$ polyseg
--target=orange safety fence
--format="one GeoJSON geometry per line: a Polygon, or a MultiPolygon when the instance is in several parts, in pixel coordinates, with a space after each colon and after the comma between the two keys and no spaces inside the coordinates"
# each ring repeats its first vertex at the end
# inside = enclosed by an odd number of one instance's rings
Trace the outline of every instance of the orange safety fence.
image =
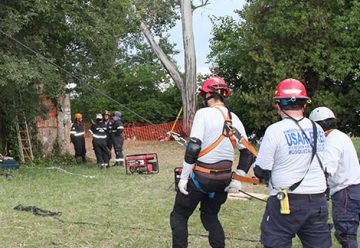
{"type": "Polygon", "coordinates": [[[124,132],[124,136],[125,140],[164,140],[166,137],[166,132],[170,131],[174,124],[175,123],[175,127],[174,127],[173,131],[182,135],[183,135],[182,122],[177,121],[179,122],[172,122],[159,124],[150,125],[138,126],[125,126],[124,132]]]}
{"type": "MultiPolygon", "coordinates": [[[[174,124],[173,132],[179,133],[183,138],[185,134],[184,134],[181,120],[176,122],[172,122],[157,124],[142,125],[136,124],[130,124],[124,125],[124,140],[137,140],[141,141],[156,140],[160,140],[165,141],[166,133],[170,131],[174,124]]],[[[88,131],[90,125],[85,125],[86,133],[86,137],[92,137],[88,131]]]]}

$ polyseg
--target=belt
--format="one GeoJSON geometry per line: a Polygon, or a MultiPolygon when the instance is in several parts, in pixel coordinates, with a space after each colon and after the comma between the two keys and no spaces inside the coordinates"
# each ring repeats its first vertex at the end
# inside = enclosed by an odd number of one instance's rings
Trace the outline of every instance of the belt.
{"type": "Polygon", "coordinates": [[[218,174],[222,174],[231,173],[232,169],[231,168],[229,169],[225,169],[219,170],[215,169],[211,169],[200,166],[196,164],[195,165],[193,169],[196,171],[197,171],[209,174],[213,174],[217,175],[218,174]]]}
{"type": "Polygon", "coordinates": [[[298,194],[288,193],[288,198],[291,200],[310,199],[308,200],[315,199],[325,198],[325,193],[309,194],[298,194]]]}

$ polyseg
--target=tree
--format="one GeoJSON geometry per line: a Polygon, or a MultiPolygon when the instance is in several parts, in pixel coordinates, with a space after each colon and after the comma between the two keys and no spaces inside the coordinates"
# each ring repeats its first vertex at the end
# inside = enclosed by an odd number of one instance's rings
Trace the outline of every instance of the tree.
{"type": "MultiPolygon", "coordinates": [[[[237,12],[241,21],[236,21],[232,18],[226,17],[214,19],[214,36],[211,43],[212,52],[209,57],[213,64],[212,72],[224,75],[227,80],[232,82],[237,100],[242,103],[237,109],[246,116],[245,125],[249,124],[256,130],[262,130],[277,118],[275,111],[270,111],[272,107],[272,96],[278,82],[289,77],[298,79],[305,83],[309,94],[313,99],[314,107],[326,103],[329,107],[342,106],[337,113],[339,120],[343,119],[353,123],[350,119],[359,120],[356,112],[359,108],[359,85],[358,81],[360,74],[360,44],[357,20],[360,16],[360,5],[358,1],[306,1],[284,0],[277,1],[265,0],[254,0],[247,3],[243,10],[237,12]],[[345,101],[339,103],[338,98],[351,98],[351,106],[345,101]]],[[[345,123],[341,122],[341,128],[346,128],[345,123]]],[[[353,132],[360,133],[358,126],[353,132]]],[[[350,125],[355,127],[355,123],[350,125]]]]}
{"type": "Polygon", "coordinates": [[[33,119],[35,115],[39,115],[39,103],[37,99],[38,91],[36,86],[41,86],[42,94],[55,99],[56,106],[60,110],[65,102],[62,98],[65,92],[64,86],[69,83],[84,84],[95,78],[101,79],[108,74],[113,66],[117,50],[117,40],[131,29],[131,25],[125,25],[126,14],[123,10],[128,8],[127,1],[59,1],[10,1],[5,0],[0,2],[0,27],[1,31],[0,44],[0,85],[2,92],[8,91],[7,96],[0,99],[0,118],[3,140],[16,136],[9,129],[14,123],[16,111],[26,113],[28,119],[33,119]]]}
{"type": "MultiPolygon", "coordinates": [[[[83,113],[87,122],[94,118],[94,114],[101,112],[106,109],[112,111],[122,111],[122,118],[125,123],[146,123],[146,120],[155,123],[173,121],[181,105],[181,99],[178,91],[173,85],[169,84],[169,78],[166,71],[142,35],[134,34],[129,34],[126,39],[123,39],[118,52],[116,62],[111,73],[108,77],[103,79],[104,82],[96,81],[92,84],[122,105],[103,97],[99,98],[98,95],[86,86],[76,88],[77,94],[72,101],[74,111],[83,113]]],[[[168,54],[172,54],[173,47],[165,38],[160,40],[160,44],[168,54]]]]}
{"type": "MultiPolygon", "coordinates": [[[[151,31],[153,16],[149,15],[141,15],[141,11],[138,15],[141,29],[156,54],[166,69],[180,91],[182,99],[184,112],[183,121],[184,131],[189,135],[192,123],[196,110],[196,94],[195,96],[196,88],[196,59],[192,23],[192,12],[197,8],[207,5],[209,1],[207,0],[202,0],[198,6],[194,6],[191,0],[180,0],[179,2],[181,15],[183,35],[185,70],[185,75],[181,75],[181,74],[175,65],[168,57],[155,40],[154,35],[151,31]]],[[[176,6],[177,1],[168,1],[174,4],[171,6],[176,6]]],[[[156,1],[155,2],[160,4],[162,2],[156,1]]]]}

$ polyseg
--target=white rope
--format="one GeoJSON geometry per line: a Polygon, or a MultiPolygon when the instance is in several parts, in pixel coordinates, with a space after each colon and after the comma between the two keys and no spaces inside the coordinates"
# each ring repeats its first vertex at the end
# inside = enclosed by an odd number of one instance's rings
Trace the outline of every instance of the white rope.
{"type": "Polygon", "coordinates": [[[49,167],[45,169],[50,169],[57,170],[63,172],[67,174],[79,176],[86,178],[92,179],[96,177],[97,176],[89,175],[85,175],[74,173],[67,171],[66,170],[59,167],[49,167]]]}

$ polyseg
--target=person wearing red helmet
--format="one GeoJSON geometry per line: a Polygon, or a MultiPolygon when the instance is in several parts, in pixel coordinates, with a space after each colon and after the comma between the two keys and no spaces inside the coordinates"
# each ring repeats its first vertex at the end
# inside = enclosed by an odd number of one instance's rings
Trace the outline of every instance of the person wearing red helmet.
{"type": "Polygon", "coordinates": [[[106,110],[104,110],[102,114],[103,118],[103,122],[105,125],[107,129],[108,134],[107,136],[107,140],[106,140],[109,153],[109,162],[111,159],[111,152],[113,144],[112,135],[111,135],[113,123],[114,122],[111,117],[110,111],[106,110]]]}
{"type": "MultiPolygon", "coordinates": [[[[242,136],[246,138],[245,128],[239,118],[225,107],[224,100],[229,96],[230,91],[224,79],[218,76],[212,76],[203,82],[199,95],[203,97],[207,107],[200,109],[196,112],[191,130],[190,139],[187,145],[183,165],[182,173],[178,184],[178,188],[173,209],[170,216],[170,221],[172,232],[173,247],[188,247],[188,234],[187,223],[189,218],[200,202],[200,215],[202,223],[205,228],[209,233],[209,242],[212,247],[225,247],[225,235],[221,224],[218,218],[218,214],[223,203],[226,201],[228,192],[238,192],[242,184],[238,181],[232,180],[232,164],[234,157],[234,147],[240,148],[240,152],[246,149],[237,142],[229,127],[236,129],[242,136]]],[[[247,164],[252,160],[246,158],[250,156],[245,152],[239,169],[239,173],[246,173],[240,168],[247,168],[251,166],[247,164]]]]}
{"type": "Polygon", "coordinates": [[[304,247],[331,248],[331,240],[330,229],[327,223],[328,217],[328,211],[325,193],[327,189],[326,177],[327,173],[323,169],[321,160],[325,147],[325,137],[323,129],[316,123],[304,117],[304,110],[309,99],[305,87],[300,81],[293,79],[285,79],[278,84],[275,98],[277,110],[282,120],[270,125],[266,130],[255,162],[254,171],[255,175],[269,185],[270,194],[261,225],[261,243],[267,248],[273,248],[277,247],[288,248],[292,247],[292,239],[297,235],[300,239],[304,247]]]}

